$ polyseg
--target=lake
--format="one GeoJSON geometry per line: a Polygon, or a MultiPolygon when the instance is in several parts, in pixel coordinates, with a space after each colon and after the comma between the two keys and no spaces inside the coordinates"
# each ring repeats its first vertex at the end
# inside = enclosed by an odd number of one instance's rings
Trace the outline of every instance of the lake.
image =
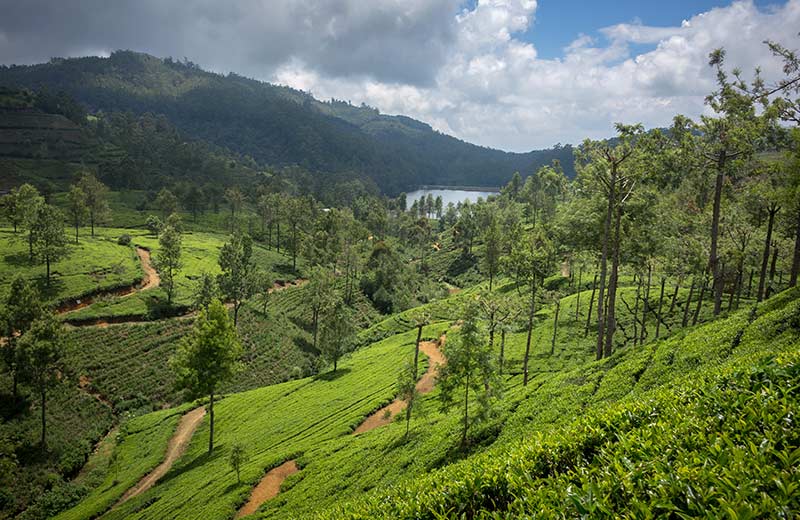
{"type": "Polygon", "coordinates": [[[444,209],[451,201],[454,205],[467,199],[473,203],[480,197],[485,199],[490,195],[498,193],[494,191],[477,191],[454,188],[448,188],[446,189],[422,189],[407,193],[407,207],[411,207],[415,201],[425,197],[430,193],[434,199],[441,195],[444,209]]]}

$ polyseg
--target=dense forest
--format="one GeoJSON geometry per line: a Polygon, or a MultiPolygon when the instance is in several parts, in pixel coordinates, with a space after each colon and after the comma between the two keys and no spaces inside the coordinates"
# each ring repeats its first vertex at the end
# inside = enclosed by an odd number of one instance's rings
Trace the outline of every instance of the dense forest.
{"type": "Polygon", "coordinates": [[[40,66],[0,66],[0,84],[8,87],[62,91],[88,107],[91,112],[131,112],[138,115],[148,113],[165,116],[183,134],[252,158],[261,166],[277,168],[296,166],[316,174],[345,174],[370,180],[386,193],[393,195],[428,184],[499,186],[517,170],[526,175],[555,159],[561,161],[568,175],[572,176],[572,148],[568,146],[526,153],[509,153],[473,145],[435,131],[428,125],[403,116],[387,116],[370,107],[357,107],[342,101],[321,102],[306,93],[249,79],[233,74],[224,76],[204,71],[192,63],[159,58],[129,51],[116,51],[108,58],[54,59],[40,66]]]}
{"type": "Polygon", "coordinates": [[[0,163],[15,168],[2,199],[0,314],[3,360],[0,385],[0,518],[241,518],[382,518],[669,517],[794,518],[800,510],[797,413],[800,376],[800,130],[800,63],[797,53],[770,41],[769,48],[785,75],[774,84],[729,68],[722,48],[707,57],[717,83],[706,99],[707,114],[694,119],[677,114],[668,129],[647,129],[634,122],[616,124],[616,136],[557,149],[545,164],[523,163],[481,179],[502,185],[496,195],[447,204],[431,195],[411,202],[401,190],[424,180],[471,182],[453,170],[426,170],[432,157],[473,157],[474,172],[521,158],[460,143],[405,118],[389,118],[339,102],[319,103],[302,93],[130,52],[0,70],[0,79],[13,86],[0,91],[7,154],[0,163]],[[308,146],[315,157],[304,163],[292,154],[308,146]],[[417,154],[407,151],[416,138],[430,147],[417,154]]]}

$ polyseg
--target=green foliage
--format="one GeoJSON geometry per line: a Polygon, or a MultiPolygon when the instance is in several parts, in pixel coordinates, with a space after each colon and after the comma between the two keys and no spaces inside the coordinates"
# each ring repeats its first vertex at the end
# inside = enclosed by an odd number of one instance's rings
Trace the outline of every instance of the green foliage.
{"type": "Polygon", "coordinates": [[[22,375],[38,393],[41,399],[41,446],[44,450],[46,446],[46,412],[45,407],[47,390],[59,382],[59,377],[64,371],[63,360],[65,352],[63,327],[60,321],[52,314],[45,314],[42,318],[35,321],[31,324],[30,330],[25,333],[20,341],[20,352],[19,356],[22,375]]]}
{"type": "Polygon", "coordinates": [[[234,375],[237,361],[241,352],[241,347],[232,323],[224,306],[219,300],[212,300],[207,310],[201,309],[189,335],[181,342],[171,363],[176,375],[176,385],[187,390],[191,396],[197,397],[214,393],[220,385],[234,375]]]}
{"type": "Polygon", "coordinates": [[[220,250],[218,262],[222,272],[218,277],[218,287],[227,300],[232,301],[234,306],[234,324],[238,323],[238,312],[242,302],[252,294],[254,283],[255,266],[252,259],[253,247],[251,238],[247,235],[236,233],[231,236],[230,242],[225,243],[220,250]]]}
{"type": "Polygon", "coordinates": [[[247,453],[244,446],[241,444],[236,443],[231,448],[228,461],[232,469],[236,474],[237,480],[237,484],[241,484],[240,474],[242,465],[246,463],[248,459],[247,453]]]}
{"type": "MultiPolygon", "coordinates": [[[[402,116],[386,116],[369,107],[357,107],[341,101],[320,102],[304,92],[254,81],[234,74],[223,76],[202,71],[199,67],[127,51],[116,51],[108,58],[69,59],[31,67],[11,67],[0,70],[0,82],[28,86],[46,84],[104,112],[117,111],[97,131],[118,146],[130,147],[131,164],[122,163],[113,172],[119,183],[138,183],[135,173],[155,174],[198,173],[181,166],[198,156],[207,158],[196,166],[204,179],[225,180],[218,170],[225,168],[209,149],[223,146],[239,154],[276,167],[300,163],[310,171],[324,171],[348,180],[357,177],[391,194],[423,184],[500,185],[515,171],[526,172],[557,159],[571,171],[572,147],[566,146],[520,154],[512,154],[473,145],[431,130],[427,124],[402,116]],[[147,161],[142,159],[143,150],[124,142],[145,132],[154,142],[147,161]],[[206,146],[186,142],[186,137],[208,141],[206,146]],[[183,138],[174,137],[176,127],[187,135],[183,138]],[[144,114],[141,121],[126,112],[144,114]],[[169,120],[153,114],[169,114],[169,120]]],[[[308,185],[319,195],[324,193],[322,176],[308,176],[308,185]]]]}
{"type": "Polygon", "coordinates": [[[159,236],[159,249],[155,258],[155,267],[159,270],[161,282],[167,293],[167,301],[171,304],[175,293],[176,285],[176,277],[178,273],[183,266],[181,259],[181,233],[168,223],[162,230],[159,236]]]}
{"type": "Polygon", "coordinates": [[[110,209],[108,201],[109,191],[107,186],[101,182],[92,174],[88,172],[85,172],[79,177],[77,185],[85,194],[85,204],[88,210],[91,229],[91,235],[94,237],[95,225],[106,222],[110,215],[110,209]]]}
{"type": "Polygon", "coordinates": [[[499,395],[499,384],[492,358],[493,354],[478,325],[479,315],[478,303],[473,301],[467,305],[458,340],[448,342],[444,349],[447,363],[441,370],[439,375],[440,397],[443,409],[447,411],[457,402],[462,402],[461,393],[463,387],[463,425],[461,433],[461,446],[466,448],[470,424],[470,392],[479,405],[478,413],[474,415],[472,420],[485,420],[491,409],[491,401],[499,395]]]}
{"type": "Polygon", "coordinates": [[[33,239],[31,243],[33,256],[36,260],[46,265],[46,277],[47,285],[50,286],[51,280],[51,265],[57,262],[68,255],[69,250],[63,223],[63,214],[56,208],[48,204],[39,204],[36,208],[30,224],[29,231],[33,239]]]}
{"type": "Polygon", "coordinates": [[[164,225],[162,221],[157,216],[153,215],[149,215],[146,220],[145,225],[152,235],[158,235],[161,231],[164,225]]]}
{"type": "Polygon", "coordinates": [[[352,310],[346,306],[340,296],[336,296],[322,315],[320,329],[319,348],[322,359],[333,365],[333,372],[336,372],[339,360],[354,349],[357,330],[354,323],[352,310]]]}

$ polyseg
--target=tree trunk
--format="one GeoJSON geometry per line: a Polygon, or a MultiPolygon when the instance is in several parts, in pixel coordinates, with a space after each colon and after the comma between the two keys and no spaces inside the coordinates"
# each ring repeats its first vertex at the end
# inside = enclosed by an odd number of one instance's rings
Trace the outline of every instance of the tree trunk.
{"type": "Polygon", "coordinates": [[[679,279],[676,283],[675,288],[673,294],[671,298],[671,302],[668,314],[672,314],[674,311],[676,304],[681,282],[680,277],[679,279]]]}
{"type": "Polygon", "coordinates": [[[533,322],[534,321],[535,307],[536,280],[535,279],[531,281],[531,294],[529,314],[527,337],[523,366],[523,386],[526,386],[528,382],[528,367],[531,343],[533,322]]]}
{"type": "Polygon", "coordinates": [[[662,276],[661,281],[660,293],[657,313],[658,317],[656,327],[655,335],[655,339],[659,338],[661,322],[663,318],[662,313],[663,301],[665,288],[666,278],[662,276]]]}
{"type": "Polygon", "coordinates": [[[704,277],[700,292],[699,297],[694,314],[692,321],[692,327],[697,323],[702,305],[706,289],[708,284],[708,280],[704,277]]]}
{"type": "Polygon", "coordinates": [[[91,237],[94,237],[94,232],[95,220],[94,211],[90,209],[90,221],[91,233],[91,237]]]}
{"type": "Polygon", "coordinates": [[[46,267],[46,278],[47,286],[50,287],[51,275],[50,257],[46,255],[45,259],[46,267]]]}
{"type": "Polygon", "coordinates": [[[776,212],[770,208],[769,213],[766,236],[764,244],[761,269],[757,295],[757,302],[761,302],[764,298],[766,286],[767,270],[770,252],[771,240],[776,212]]]}
{"type": "Polygon", "coordinates": [[[415,350],[413,366],[413,378],[416,382],[417,378],[418,370],[417,371],[419,352],[419,348],[421,337],[423,325],[419,324],[418,327],[418,332],[415,345],[415,350]]]}
{"type": "Polygon", "coordinates": [[[588,335],[592,315],[594,300],[595,300],[596,286],[598,275],[599,274],[595,273],[593,278],[592,287],[592,292],[590,298],[590,306],[588,310],[586,323],[584,333],[584,337],[587,337],[588,335]]]}
{"type": "Polygon", "coordinates": [[[214,411],[213,407],[214,403],[214,393],[213,390],[210,394],[209,409],[210,431],[209,438],[208,453],[211,454],[213,450],[214,436],[214,411]]]}
{"type": "Polygon", "coordinates": [[[690,290],[686,302],[682,322],[682,327],[686,327],[688,324],[688,319],[690,306],[695,287],[696,283],[694,276],[692,282],[690,286],[690,290]]]}
{"type": "Polygon", "coordinates": [[[555,311],[554,320],[553,333],[551,343],[551,349],[550,353],[551,357],[554,353],[555,346],[557,333],[560,308],[560,301],[556,299],[555,306],[555,311]]]}
{"type": "Polygon", "coordinates": [[[640,337],[640,344],[643,345],[647,336],[646,321],[647,323],[647,315],[649,311],[649,300],[651,283],[652,275],[652,265],[648,263],[648,270],[647,281],[646,286],[644,291],[643,306],[643,310],[641,326],[640,337]]]}
{"type": "Polygon", "coordinates": [[[744,267],[744,254],[740,258],[737,273],[737,284],[736,291],[735,308],[738,309],[740,304],[741,296],[743,287],[744,267]]]}
{"type": "Polygon", "coordinates": [[[234,326],[235,328],[238,324],[238,314],[241,303],[238,299],[234,303],[234,326]]]}
{"type": "Polygon", "coordinates": [[[776,271],[776,265],[779,251],[777,247],[777,243],[773,243],[772,247],[773,249],[772,259],[771,261],[769,277],[769,284],[766,293],[766,297],[768,298],[775,292],[773,283],[776,271]]]}
{"type": "Polygon", "coordinates": [[[470,376],[468,373],[466,377],[465,392],[464,415],[464,419],[462,435],[462,447],[465,447],[467,443],[468,417],[469,390],[469,384],[470,376]]]}
{"type": "Polygon", "coordinates": [[[579,270],[579,271],[576,289],[576,298],[575,315],[575,319],[576,325],[579,320],[580,296],[582,291],[581,282],[583,267],[582,265],[579,270]]]}
{"type": "Polygon", "coordinates": [[[616,207],[614,238],[613,246],[612,267],[608,291],[608,300],[606,324],[606,334],[604,352],[604,357],[610,357],[613,351],[613,337],[616,331],[616,297],[618,282],[618,277],[620,250],[620,233],[622,210],[622,206],[620,202],[616,207]]]}
{"type": "Polygon", "coordinates": [[[79,223],[76,219],[75,226],[75,243],[78,244],[79,242],[79,223]]]}
{"type": "Polygon", "coordinates": [[[46,409],[45,411],[46,403],[46,388],[42,385],[41,392],[41,447],[43,452],[46,451],[46,409]]]}
{"type": "Polygon", "coordinates": [[[315,350],[317,349],[318,327],[319,309],[314,309],[312,314],[313,328],[313,346],[315,350]]]}
{"type": "Polygon", "coordinates": [[[752,289],[754,273],[753,269],[750,269],[749,281],[748,285],[747,296],[749,299],[752,295],[752,289]]]}
{"type": "Polygon", "coordinates": [[[719,314],[721,310],[722,282],[720,274],[719,263],[717,254],[722,191],[725,178],[724,170],[727,157],[726,153],[722,152],[719,156],[717,163],[717,170],[715,186],[711,234],[711,243],[708,267],[713,277],[714,311],[715,316],[719,314]]]}
{"type": "Polygon", "coordinates": [[[606,215],[604,224],[602,252],[601,256],[599,294],[597,309],[597,330],[596,353],[596,359],[601,359],[603,355],[603,343],[605,328],[604,302],[608,255],[608,251],[614,205],[616,200],[616,189],[617,169],[616,164],[612,164],[606,215]]]}
{"type": "Polygon", "coordinates": [[[795,287],[797,283],[798,274],[800,271],[800,203],[797,206],[797,212],[795,226],[795,241],[793,257],[789,282],[789,287],[795,287]]]}
{"type": "MultiPolygon", "coordinates": [[[[638,333],[638,314],[640,295],[641,297],[642,281],[641,276],[640,276],[636,285],[636,291],[634,308],[633,313],[633,331],[634,347],[638,345],[639,336],[638,333]]],[[[634,280],[636,283],[636,275],[634,275],[634,280]]]]}
{"type": "Polygon", "coordinates": [[[500,376],[503,374],[504,364],[504,353],[505,345],[506,331],[504,327],[501,331],[501,336],[500,353],[498,363],[500,376]]]}

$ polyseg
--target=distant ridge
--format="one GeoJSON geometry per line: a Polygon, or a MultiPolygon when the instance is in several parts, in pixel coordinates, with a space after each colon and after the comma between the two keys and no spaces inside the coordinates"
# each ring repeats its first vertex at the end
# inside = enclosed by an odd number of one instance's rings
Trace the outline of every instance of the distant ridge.
{"type": "Polygon", "coordinates": [[[251,157],[264,167],[298,166],[320,174],[356,175],[372,181],[384,192],[391,195],[422,185],[496,187],[506,183],[515,171],[527,176],[541,166],[559,159],[568,177],[574,175],[572,147],[568,145],[524,153],[512,153],[474,145],[436,131],[427,124],[402,115],[384,115],[374,108],[337,100],[322,102],[304,92],[243,77],[235,74],[221,75],[205,71],[193,63],[159,58],[131,51],[116,51],[110,57],[56,58],[47,63],[27,66],[0,66],[0,86],[64,91],[93,111],[128,111],[138,114],[146,113],[163,114],[187,136],[214,144],[251,157]]]}

